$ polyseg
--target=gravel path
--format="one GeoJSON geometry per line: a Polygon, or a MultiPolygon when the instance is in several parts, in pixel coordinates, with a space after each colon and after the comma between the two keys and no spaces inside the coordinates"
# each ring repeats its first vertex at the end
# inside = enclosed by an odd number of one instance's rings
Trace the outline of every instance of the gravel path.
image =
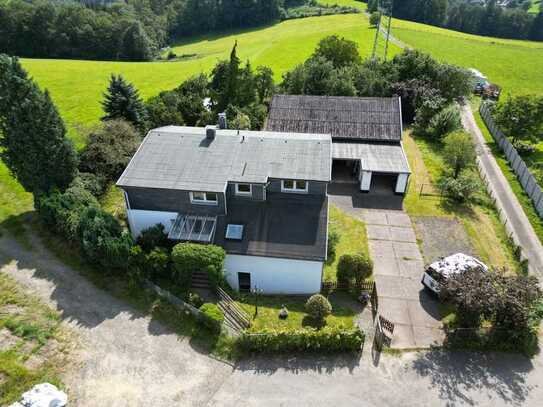
{"type": "Polygon", "coordinates": [[[22,249],[14,240],[4,237],[0,238],[0,271],[9,275],[44,301],[61,312],[65,322],[79,335],[83,348],[77,356],[80,368],[70,369],[64,378],[69,390],[71,405],[80,407],[91,406],[194,406],[205,405],[222,383],[232,373],[232,367],[201,354],[193,348],[187,339],[181,339],[162,325],[96,287],[86,279],[57,260],[41,246],[39,241],[33,241],[33,251],[22,249]]]}

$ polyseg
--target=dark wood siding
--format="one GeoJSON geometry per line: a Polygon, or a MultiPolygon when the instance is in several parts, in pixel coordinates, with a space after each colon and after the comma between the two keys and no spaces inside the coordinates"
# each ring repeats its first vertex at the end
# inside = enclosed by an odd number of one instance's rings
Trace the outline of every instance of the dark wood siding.
{"type": "Polygon", "coordinates": [[[215,215],[225,214],[225,198],[223,193],[218,193],[218,206],[208,205],[191,204],[189,191],[185,191],[161,189],[138,188],[130,187],[122,188],[127,192],[131,209],[174,212],[185,213],[206,214],[215,215]]]}

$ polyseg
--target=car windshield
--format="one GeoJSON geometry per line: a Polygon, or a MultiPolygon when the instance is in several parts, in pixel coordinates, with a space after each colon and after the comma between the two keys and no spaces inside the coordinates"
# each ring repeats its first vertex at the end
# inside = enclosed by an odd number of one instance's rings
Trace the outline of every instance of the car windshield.
{"type": "Polygon", "coordinates": [[[432,268],[428,268],[426,271],[427,274],[438,283],[444,283],[445,281],[445,280],[444,276],[436,271],[432,268]]]}

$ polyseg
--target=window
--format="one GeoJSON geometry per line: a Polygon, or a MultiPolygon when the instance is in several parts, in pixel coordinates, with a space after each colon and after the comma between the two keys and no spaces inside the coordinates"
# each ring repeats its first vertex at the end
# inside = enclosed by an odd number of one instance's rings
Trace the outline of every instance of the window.
{"type": "Polygon", "coordinates": [[[211,192],[191,192],[190,195],[191,202],[195,204],[217,205],[218,203],[218,198],[217,193],[211,192]]]}
{"type": "Polygon", "coordinates": [[[212,240],[216,225],[216,217],[196,216],[189,216],[180,214],[176,219],[169,233],[168,238],[174,240],[180,240],[204,242],[209,242],[212,240]]]}
{"type": "Polygon", "coordinates": [[[308,191],[308,185],[307,181],[301,180],[283,180],[282,183],[281,188],[282,192],[307,193],[308,191]]]}
{"type": "Polygon", "coordinates": [[[229,224],[227,225],[226,234],[226,239],[233,240],[242,240],[243,236],[243,232],[244,226],[242,225],[233,224],[229,224]]]}
{"type": "Polygon", "coordinates": [[[248,196],[252,195],[252,186],[251,184],[247,184],[239,183],[237,184],[236,185],[236,195],[243,195],[248,196]]]}

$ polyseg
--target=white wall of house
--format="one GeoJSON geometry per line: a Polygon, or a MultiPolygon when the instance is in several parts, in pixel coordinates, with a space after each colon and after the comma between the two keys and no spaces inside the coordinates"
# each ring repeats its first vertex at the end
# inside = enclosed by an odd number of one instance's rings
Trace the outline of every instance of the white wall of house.
{"type": "Polygon", "coordinates": [[[127,215],[131,232],[133,237],[136,238],[142,231],[159,223],[165,225],[165,232],[168,233],[174,222],[178,214],[175,212],[149,211],[143,210],[131,210],[127,209],[127,215]]]}
{"type": "Polygon", "coordinates": [[[395,190],[396,193],[400,193],[402,194],[406,192],[408,180],[409,178],[409,174],[401,173],[403,174],[398,174],[398,177],[395,190]]]}
{"type": "Polygon", "coordinates": [[[254,256],[240,255],[232,255],[228,254],[225,259],[225,270],[226,278],[231,287],[238,290],[238,272],[251,273],[251,288],[257,287],[263,290],[267,294],[312,294],[320,292],[323,267],[323,262],[254,256]]]}
{"type": "Polygon", "coordinates": [[[366,192],[370,190],[372,176],[372,172],[370,171],[361,171],[360,190],[366,192]]]}

